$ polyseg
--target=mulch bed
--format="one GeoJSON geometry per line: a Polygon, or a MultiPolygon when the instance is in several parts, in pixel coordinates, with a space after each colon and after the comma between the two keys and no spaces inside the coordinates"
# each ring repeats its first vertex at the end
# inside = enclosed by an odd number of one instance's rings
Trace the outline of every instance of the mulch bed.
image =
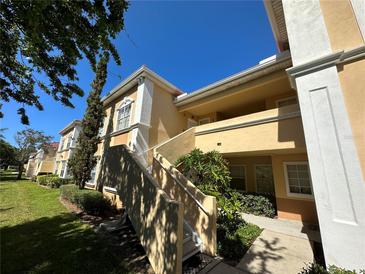
{"type": "Polygon", "coordinates": [[[154,272],[149,262],[146,254],[129,219],[127,217],[122,226],[112,232],[107,232],[106,230],[100,229],[100,224],[104,222],[120,219],[124,213],[123,209],[117,212],[110,212],[104,216],[95,216],[87,214],[74,204],[73,204],[66,200],[60,198],[60,202],[71,212],[80,218],[82,223],[86,223],[92,226],[94,230],[103,240],[107,244],[110,251],[123,262],[127,265],[131,272],[138,273],[152,274],[154,272]]]}

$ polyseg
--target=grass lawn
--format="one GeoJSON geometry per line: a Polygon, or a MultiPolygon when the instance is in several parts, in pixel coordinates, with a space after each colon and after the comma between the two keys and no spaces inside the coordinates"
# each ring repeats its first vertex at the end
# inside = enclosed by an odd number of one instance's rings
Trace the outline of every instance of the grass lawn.
{"type": "Polygon", "coordinates": [[[11,179],[9,174],[1,173],[0,177],[4,179],[6,174],[6,180],[0,181],[0,222],[1,256],[1,273],[127,273],[126,265],[121,261],[120,257],[112,254],[105,243],[94,232],[89,225],[83,224],[74,215],[70,214],[58,200],[60,190],[42,188],[27,180],[16,181],[11,179]]]}

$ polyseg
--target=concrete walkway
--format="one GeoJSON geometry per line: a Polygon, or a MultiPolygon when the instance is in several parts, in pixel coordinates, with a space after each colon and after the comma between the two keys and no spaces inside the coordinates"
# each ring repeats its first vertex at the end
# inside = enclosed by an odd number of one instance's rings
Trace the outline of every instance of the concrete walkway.
{"type": "Polygon", "coordinates": [[[312,230],[304,225],[300,222],[273,219],[244,214],[244,219],[248,222],[253,223],[265,229],[256,240],[242,259],[238,264],[236,268],[247,273],[274,274],[279,274],[283,273],[292,274],[298,274],[307,264],[312,263],[314,259],[311,240],[320,240],[319,232],[312,230]]]}
{"type": "Polygon", "coordinates": [[[295,237],[306,239],[312,241],[321,242],[320,232],[319,232],[318,228],[312,225],[303,224],[302,222],[298,221],[278,219],[273,219],[265,217],[242,213],[243,219],[249,223],[255,224],[260,227],[271,231],[276,232],[295,237]]]}

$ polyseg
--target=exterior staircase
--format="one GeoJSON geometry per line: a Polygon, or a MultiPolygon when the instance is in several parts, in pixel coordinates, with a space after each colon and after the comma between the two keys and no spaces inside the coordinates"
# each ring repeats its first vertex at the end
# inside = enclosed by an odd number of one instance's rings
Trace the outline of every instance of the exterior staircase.
{"type": "Polygon", "coordinates": [[[193,256],[200,252],[201,252],[202,246],[202,242],[200,238],[198,236],[196,232],[194,232],[190,225],[184,220],[184,228],[183,249],[183,258],[182,260],[183,262],[193,256]]]}

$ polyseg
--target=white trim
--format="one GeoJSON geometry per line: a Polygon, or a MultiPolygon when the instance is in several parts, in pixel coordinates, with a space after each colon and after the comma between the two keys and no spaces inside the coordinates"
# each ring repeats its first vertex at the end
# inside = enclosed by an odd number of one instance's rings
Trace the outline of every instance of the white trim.
{"type": "Polygon", "coordinates": [[[185,96],[175,100],[175,105],[179,107],[190,103],[198,100],[204,98],[211,96],[221,91],[253,80],[264,76],[279,70],[285,69],[291,66],[291,60],[289,51],[285,51],[277,56],[276,60],[262,64],[260,64],[216,82],[207,86],[192,92],[185,96]]]}
{"type": "Polygon", "coordinates": [[[284,102],[292,99],[296,99],[297,103],[295,104],[298,104],[298,100],[297,96],[294,95],[294,96],[287,97],[276,100],[275,103],[276,107],[279,108],[279,104],[280,102],[284,102]]]}
{"type": "Polygon", "coordinates": [[[134,100],[128,97],[125,97],[120,103],[116,111],[115,110],[116,120],[116,127],[113,132],[113,133],[115,132],[122,131],[131,127],[132,116],[132,112],[133,104],[134,100]],[[128,126],[123,128],[119,129],[119,114],[122,108],[126,108],[127,107],[130,106],[129,115],[128,126]]]}
{"type": "Polygon", "coordinates": [[[313,189],[312,184],[310,172],[310,169],[308,161],[295,161],[293,162],[283,162],[284,169],[284,173],[286,188],[286,193],[288,197],[306,198],[310,199],[314,199],[313,189]],[[288,175],[287,166],[289,165],[306,165],[308,169],[309,173],[308,175],[312,194],[308,194],[296,193],[291,192],[290,189],[288,175]]]}
{"type": "Polygon", "coordinates": [[[204,117],[206,118],[202,118],[198,120],[198,125],[201,125],[210,123],[211,121],[210,117],[204,117]],[[202,124],[201,122],[205,122],[206,120],[207,122],[202,124]]]}
{"type": "MultiPolygon", "coordinates": [[[[229,169],[232,165],[232,167],[236,166],[243,167],[244,169],[244,175],[245,175],[244,177],[245,187],[244,191],[246,192],[248,191],[247,188],[247,164],[242,164],[236,163],[238,164],[233,163],[235,164],[229,164],[229,169]]],[[[230,171],[230,175],[232,179],[234,178],[231,175],[231,173],[230,171]]],[[[238,178],[237,176],[236,178],[238,178]]]]}
{"type": "Polygon", "coordinates": [[[117,194],[117,189],[112,187],[104,186],[103,189],[103,191],[114,194],[117,194]]]}
{"type": "Polygon", "coordinates": [[[275,196],[275,184],[273,176],[273,171],[272,164],[254,164],[254,174],[255,188],[255,192],[258,193],[260,192],[258,192],[257,183],[256,168],[256,167],[261,166],[266,166],[271,167],[272,175],[272,182],[274,187],[274,191],[273,193],[275,196]]]}
{"type": "Polygon", "coordinates": [[[350,0],[351,5],[353,9],[360,31],[362,35],[363,40],[365,40],[365,1],[363,0],[350,0]]]}
{"type": "MultiPolygon", "coordinates": [[[[239,123],[232,125],[227,126],[223,126],[211,129],[199,131],[195,133],[195,136],[219,132],[229,130],[247,127],[278,121],[293,118],[299,117],[301,116],[299,111],[295,112],[280,115],[256,120],[239,123]]],[[[199,126],[197,129],[199,130],[199,126]]]]}

